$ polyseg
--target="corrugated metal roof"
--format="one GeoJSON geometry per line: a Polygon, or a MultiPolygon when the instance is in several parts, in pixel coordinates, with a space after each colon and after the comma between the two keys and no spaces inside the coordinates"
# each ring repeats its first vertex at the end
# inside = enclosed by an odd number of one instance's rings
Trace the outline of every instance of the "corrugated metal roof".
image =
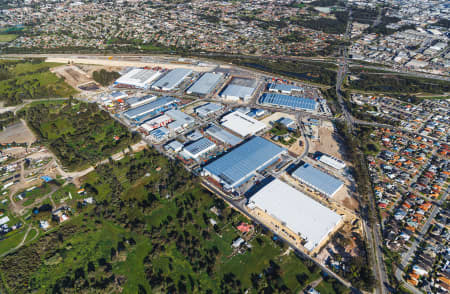
{"type": "Polygon", "coordinates": [[[122,76],[118,79],[116,80],[115,84],[125,84],[134,86],[139,87],[146,87],[153,81],[161,75],[161,73],[157,71],[142,69],[133,69],[122,76]]]}
{"type": "Polygon", "coordinates": [[[243,140],[227,131],[213,124],[214,125],[212,125],[206,129],[206,133],[218,140],[224,143],[228,144],[232,146],[240,144],[243,140]]]}
{"type": "Polygon", "coordinates": [[[303,88],[298,86],[292,85],[282,84],[274,83],[270,83],[268,87],[270,91],[283,91],[285,92],[298,91],[302,90],[303,88]]]}
{"type": "Polygon", "coordinates": [[[152,85],[152,88],[157,88],[165,90],[171,90],[179,85],[188,75],[192,73],[192,70],[183,68],[179,68],[172,70],[152,85]]]}
{"type": "Polygon", "coordinates": [[[317,110],[318,104],[315,100],[311,99],[293,96],[287,95],[278,94],[270,93],[264,93],[259,100],[260,103],[291,108],[293,109],[312,110],[317,110]]]}
{"type": "Polygon", "coordinates": [[[299,191],[278,179],[276,179],[265,186],[249,199],[249,208],[255,206],[264,211],[278,220],[285,223],[285,226],[306,240],[305,249],[312,250],[322,242],[341,220],[341,216],[299,191]]]}
{"type": "Polygon", "coordinates": [[[253,118],[238,111],[233,112],[228,114],[224,116],[221,120],[221,125],[241,136],[245,137],[249,135],[253,135],[267,127],[266,124],[253,118]]]}
{"type": "Polygon", "coordinates": [[[222,109],[224,107],[220,104],[212,103],[208,103],[206,104],[205,104],[196,108],[195,107],[195,111],[199,116],[204,117],[208,115],[218,111],[222,109]]]}
{"type": "Polygon", "coordinates": [[[278,157],[287,150],[267,140],[260,137],[255,137],[243,144],[211,163],[205,166],[204,170],[216,176],[221,179],[231,187],[236,187],[244,180],[250,176],[256,171],[278,157]]]}
{"type": "Polygon", "coordinates": [[[255,90],[255,87],[249,87],[233,84],[229,84],[222,92],[220,95],[222,97],[226,97],[224,98],[231,97],[235,97],[242,98],[242,99],[251,97],[251,96],[255,90]]]}
{"type": "Polygon", "coordinates": [[[211,92],[217,85],[221,79],[223,75],[222,73],[206,73],[200,77],[187,91],[187,93],[192,93],[201,95],[205,95],[211,92]]]}
{"type": "Polygon", "coordinates": [[[179,101],[179,100],[173,97],[165,96],[167,97],[162,97],[152,102],[143,105],[133,109],[131,109],[123,113],[127,118],[132,119],[146,114],[156,110],[160,108],[179,101]]]}
{"type": "Polygon", "coordinates": [[[199,156],[200,155],[215,146],[216,146],[216,144],[206,138],[202,138],[184,147],[184,150],[195,157],[199,156]]]}
{"type": "Polygon", "coordinates": [[[343,186],[343,182],[338,179],[319,170],[310,165],[305,163],[305,164],[301,166],[293,172],[292,176],[298,179],[306,184],[311,186],[314,188],[330,197],[331,197],[343,186]]]}

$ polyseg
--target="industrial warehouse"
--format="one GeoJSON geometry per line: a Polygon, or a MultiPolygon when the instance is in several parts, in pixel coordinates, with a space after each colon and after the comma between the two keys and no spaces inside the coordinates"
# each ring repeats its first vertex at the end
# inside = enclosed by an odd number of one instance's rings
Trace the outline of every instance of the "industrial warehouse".
{"type": "Polygon", "coordinates": [[[259,99],[260,103],[274,106],[281,107],[298,110],[317,111],[318,105],[316,101],[312,99],[299,97],[280,94],[272,93],[264,93],[259,99]]]}
{"type": "Polygon", "coordinates": [[[343,218],[338,214],[280,180],[275,179],[262,188],[248,200],[247,206],[256,217],[265,223],[269,222],[276,227],[286,227],[281,231],[294,241],[304,243],[304,247],[308,250],[311,251],[324,242],[329,235],[337,228],[343,218]]]}
{"type": "Polygon", "coordinates": [[[127,86],[131,87],[147,89],[150,87],[151,83],[161,76],[161,72],[152,70],[142,69],[132,69],[132,70],[123,75],[118,79],[116,80],[115,85],[127,86]]]}
{"type": "Polygon", "coordinates": [[[234,101],[242,100],[247,102],[251,98],[256,89],[257,82],[253,79],[247,78],[234,77],[221,93],[220,96],[222,98],[234,101]]]}
{"type": "Polygon", "coordinates": [[[129,110],[123,113],[124,117],[130,120],[139,121],[141,117],[151,114],[155,115],[160,112],[179,102],[179,100],[175,98],[171,97],[161,97],[151,102],[129,110]]]}
{"type": "Polygon", "coordinates": [[[276,92],[284,94],[289,94],[289,95],[293,92],[299,92],[303,90],[303,88],[294,85],[282,84],[274,83],[270,83],[268,86],[268,90],[271,92],[276,92]]]}
{"type": "Polygon", "coordinates": [[[200,117],[204,118],[208,116],[212,115],[223,109],[223,107],[221,104],[211,103],[207,103],[203,105],[196,108],[195,109],[195,113],[200,117]]]}
{"type": "Polygon", "coordinates": [[[298,180],[302,183],[308,186],[329,197],[333,197],[343,186],[343,182],[326,173],[319,170],[310,165],[305,163],[294,171],[292,174],[293,177],[298,180]]]}
{"type": "Polygon", "coordinates": [[[287,150],[267,140],[260,137],[254,137],[206,166],[203,169],[204,174],[211,177],[222,185],[227,190],[234,191],[237,187],[250,179],[256,172],[264,169],[279,160],[281,155],[286,154],[287,150]]]}
{"type": "Polygon", "coordinates": [[[188,76],[193,72],[189,69],[179,68],[177,69],[172,70],[152,85],[153,90],[154,89],[158,89],[164,91],[170,91],[174,89],[188,76]]]}
{"type": "Polygon", "coordinates": [[[186,155],[186,157],[187,157],[197,160],[203,155],[214,149],[216,146],[216,144],[206,138],[202,138],[189,144],[183,148],[182,155],[186,155]]]}
{"type": "Polygon", "coordinates": [[[186,92],[187,94],[206,95],[212,92],[222,79],[223,75],[222,73],[204,73],[186,92]]]}
{"type": "Polygon", "coordinates": [[[228,145],[233,146],[240,144],[243,140],[227,131],[221,128],[214,124],[210,126],[205,130],[205,134],[206,134],[219,141],[223,143],[228,145]]]}
{"type": "Polygon", "coordinates": [[[233,112],[228,114],[224,116],[221,120],[221,125],[239,135],[243,137],[246,137],[250,135],[254,135],[259,132],[265,129],[267,126],[263,123],[249,116],[238,111],[233,112]]]}
{"type": "Polygon", "coordinates": [[[342,177],[345,163],[319,149],[321,143],[312,141],[318,136],[309,135],[308,131],[314,127],[318,132],[322,125],[308,116],[304,121],[292,115],[293,111],[321,112],[325,100],[309,86],[278,79],[263,79],[259,77],[225,71],[199,73],[181,67],[170,70],[158,68],[160,76],[145,89],[134,87],[122,91],[131,98],[111,99],[110,104],[103,103],[104,107],[129,124],[130,129],[139,131],[143,136],[143,140],[152,145],[172,159],[180,160],[187,169],[202,176],[202,184],[211,191],[239,202],[242,209],[271,229],[274,233],[295,245],[297,249],[307,254],[316,254],[347,215],[337,206],[333,206],[334,202],[340,203],[347,196],[347,191],[337,192],[345,185],[342,181],[324,172],[327,168],[342,177]],[[305,139],[309,140],[311,153],[316,155],[315,160],[305,159],[307,163],[299,167],[292,173],[286,168],[295,166],[302,158],[297,158],[305,151],[305,139]],[[281,124],[286,132],[284,143],[274,136],[281,124]],[[326,196],[332,208],[328,208],[315,200],[319,196],[326,196]],[[170,96],[157,97],[159,91],[171,91],[170,96]],[[297,131],[304,132],[304,137],[290,139],[297,131]],[[301,187],[301,191],[295,190],[295,186],[301,187]],[[317,169],[309,164],[317,164],[317,169]]]}

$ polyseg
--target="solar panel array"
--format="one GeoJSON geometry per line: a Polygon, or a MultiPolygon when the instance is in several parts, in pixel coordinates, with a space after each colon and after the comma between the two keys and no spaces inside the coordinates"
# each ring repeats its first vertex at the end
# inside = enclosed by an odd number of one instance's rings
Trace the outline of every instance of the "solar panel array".
{"type": "Polygon", "coordinates": [[[264,93],[259,100],[261,102],[259,103],[291,108],[293,109],[310,110],[316,110],[318,105],[318,104],[315,100],[306,98],[287,95],[278,94],[270,93],[264,93]]]}

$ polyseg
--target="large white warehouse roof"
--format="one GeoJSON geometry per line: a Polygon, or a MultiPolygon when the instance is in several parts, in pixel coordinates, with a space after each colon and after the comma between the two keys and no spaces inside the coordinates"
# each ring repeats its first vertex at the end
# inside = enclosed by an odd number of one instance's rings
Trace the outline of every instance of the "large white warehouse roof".
{"type": "Polygon", "coordinates": [[[148,88],[152,82],[158,78],[161,74],[159,71],[148,70],[144,69],[133,69],[116,80],[115,84],[119,84],[128,85],[140,88],[148,88]]]}
{"type": "Polygon", "coordinates": [[[265,186],[249,199],[249,208],[257,207],[281,222],[284,222],[286,227],[298,234],[306,241],[305,248],[311,251],[323,241],[335,228],[340,222],[342,217],[338,214],[280,180],[276,179],[265,186]]]}
{"type": "Polygon", "coordinates": [[[221,124],[225,127],[243,137],[245,137],[249,135],[253,135],[262,130],[267,126],[263,123],[253,118],[238,111],[233,112],[228,114],[224,116],[221,120],[221,124]]]}

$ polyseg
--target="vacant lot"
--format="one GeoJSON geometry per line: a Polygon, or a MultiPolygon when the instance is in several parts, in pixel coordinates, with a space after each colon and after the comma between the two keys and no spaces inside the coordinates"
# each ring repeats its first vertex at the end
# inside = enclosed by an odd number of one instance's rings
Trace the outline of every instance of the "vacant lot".
{"type": "Polygon", "coordinates": [[[0,100],[5,100],[5,106],[20,104],[26,99],[39,99],[44,98],[67,97],[76,93],[76,91],[53,73],[49,71],[50,68],[58,64],[52,63],[46,63],[39,61],[34,61],[30,62],[23,60],[14,61],[6,60],[1,60],[0,64],[4,65],[4,69],[1,70],[4,77],[0,82],[0,100]]]}
{"type": "Polygon", "coordinates": [[[94,165],[99,161],[120,151],[140,140],[137,134],[132,135],[126,128],[116,121],[111,118],[108,113],[99,109],[95,104],[89,104],[67,100],[51,104],[43,104],[37,103],[23,110],[23,115],[26,119],[30,127],[37,135],[60,160],[65,167],[73,170],[86,168],[88,166],[94,165]]]}
{"type": "Polygon", "coordinates": [[[35,136],[23,122],[19,122],[9,126],[2,131],[0,133],[0,144],[10,143],[14,142],[19,143],[26,143],[30,144],[36,140],[35,136]]]}
{"type": "Polygon", "coordinates": [[[67,83],[74,88],[76,88],[80,85],[87,84],[85,83],[93,82],[93,79],[85,72],[78,67],[73,65],[65,65],[63,66],[56,67],[51,69],[51,71],[59,76],[64,78],[67,83]]]}
{"type": "Polygon", "coordinates": [[[9,42],[15,40],[17,37],[17,35],[13,34],[0,34],[0,42],[9,42]]]}

